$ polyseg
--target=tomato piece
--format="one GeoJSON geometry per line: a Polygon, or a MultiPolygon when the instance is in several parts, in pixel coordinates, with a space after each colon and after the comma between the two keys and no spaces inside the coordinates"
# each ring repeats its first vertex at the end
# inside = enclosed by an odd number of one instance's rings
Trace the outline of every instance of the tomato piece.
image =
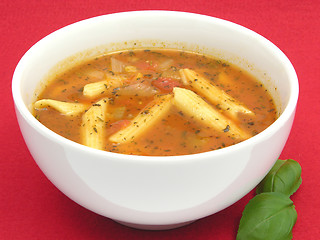
{"type": "Polygon", "coordinates": [[[125,120],[120,120],[115,122],[111,124],[109,130],[108,128],[108,132],[110,135],[119,131],[124,128],[128,126],[131,122],[130,120],[124,119],[125,120]]]}
{"type": "Polygon", "coordinates": [[[143,70],[148,70],[155,71],[155,70],[158,66],[158,64],[151,61],[142,61],[140,62],[139,62],[135,64],[138,69],[143,70]]]}
{"type": "Polygon", "coordinates": [[[158,88],[160,91],[168,93],[168,92],[172,92],[174,87],[179,87],[183,85],[177,80],[172,78],[166,77],[160,77],[153,81],[152,80],[152,85],[158,88]]]}

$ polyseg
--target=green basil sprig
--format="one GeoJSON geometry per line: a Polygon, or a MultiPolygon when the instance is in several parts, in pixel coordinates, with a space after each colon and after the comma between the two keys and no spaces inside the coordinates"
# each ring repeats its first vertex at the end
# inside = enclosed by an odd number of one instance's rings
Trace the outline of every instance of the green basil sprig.
{"type": "Polygon", "coordinates": [[[292,229],[296,222],[297,218],[297,213],[292,201],[285,195],[281,193],[271,192],[258,194],[249,201],[243,212],[238,231],[237,240],[287,240],[292,239],[292,229]]]}
{"type": "Polygon", "coordinates": [[[236,240],[288,240],[292,239],[292,230],[297,220],[297,213],[290,197],[298,189],[302,182],[301,175],[301,167],[298,162],[291,159],[286,160],[278,160],[266,176],[257,187],[256,191],[257,195],[249,201],[243,212],[238,231],[236,240]]]}
{"type": "Polygon", "coordinates": [[[279,192],[284,194],[290,196],[298,189],[302,182],[301,175],[301,167],[298,162],[291,159],[285,160],[281,160],[279,159],[259,185],[257,186],[256,191],[257,194],[264,192],[279,192]]]}

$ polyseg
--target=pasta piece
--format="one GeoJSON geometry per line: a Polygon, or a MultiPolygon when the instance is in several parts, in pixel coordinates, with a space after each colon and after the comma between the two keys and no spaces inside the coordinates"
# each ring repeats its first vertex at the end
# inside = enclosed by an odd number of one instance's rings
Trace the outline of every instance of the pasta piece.
{"type": "Polygon", "coordinates": [[[82,117],[81,132],[82,140],[82,144],[93,148],[103,150],[104,145],[105,133],[106,120],[108,105],[108,101],[107,99],[103,99],[92,105],[89,109],[82,117]]]}
{"type": "Polygon", "coordinates": [[[33,104],[35,109],[40,109],[48,107],[50,107],[56,110],[65,115],[70,116],[79,114],[85,111],[88,107],[88,105],[83,104],[79,103],[75,103],[65,102],[49,99],[41,99],[43,100],[39,100],[33,104]]]}
{"type": "Polygon", "coordinates": [[[181,79],[181,80],[184,85],[188,85],[189,83],[188,79],[187,78],[184,70],[186,69],[180,69],[179,72],[181,79]]]}
{"type": "Polygon", "coordinates": [[[113,90],[114,89],[119,87],[122,86],[125,79],[121,76],[114,75],[114,76],[109,75],[108,77],[107,75],[107,80],[91,83],[85,85],[83,89],[83,95],[88,97],[90,98],[94,98],[99,96],[103,94],[110,94],[113,90]]]}
{"type": "Polygon", "coordinates": [[[201,93],[207,100],[214,104],[220,109],[225,111],[225,114],[233,118],[233,119],[237,119],[238,112],[239,113],[254,115],[254,113],[241,103],[225,92],[221,89],[213,85],[206,79],[198,74],[194,71],[189,69],[180,69],[180,73],[184,83],[187,81],[187,85],[191,86],[197,93],[201,93]]]}
{"type": "Polygon", "coordinates": [[[172,103],[172,95],[168,94],[168,95],[159,96],[149,105],[138,114],[135,118],[131,120],[131,124],[127,127],[110,136],[109,140],[113,142],[119,143],[123,143],[130,142],[137,138],[147,131],[159,120],[165,116],[171,107],[172,103]]]}
{"type": "Polygon", "coordinates": [[[212,107],[207,103],[198,95],[192,91],[186,89],[175,87],[173,91],[174,93],[174,99],[173,103],[178,109],[182,111],[182,114],[185,114],[203,124],[207,126],[212,127],[218,131],[227,133],[231,137],[238,139],[246,139],[250,137],[250,135],[243,131],[234,123],[212,107]]]}

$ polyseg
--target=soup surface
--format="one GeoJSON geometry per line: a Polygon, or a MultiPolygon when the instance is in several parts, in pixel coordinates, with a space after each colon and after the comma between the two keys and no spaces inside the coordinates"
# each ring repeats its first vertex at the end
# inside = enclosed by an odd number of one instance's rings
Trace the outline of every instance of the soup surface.
{"type": "Polygon", "coordinates": [[[43,89],[34,105],[33,114],[40,122],[56,133],[73,141],[95,148],[112,152],[127,154],[155,156],[193,154],[222,148],[235,144],[253,136],[262,131],[276,120],[277,114],[273,99],[263,85],[256,79],[236,66],[220,60],[190,52],[160,49],[143,49],[141,50],[128,50],[107,54],[82,63],[66,71],[48,82],[47,86],[43,89]]]}

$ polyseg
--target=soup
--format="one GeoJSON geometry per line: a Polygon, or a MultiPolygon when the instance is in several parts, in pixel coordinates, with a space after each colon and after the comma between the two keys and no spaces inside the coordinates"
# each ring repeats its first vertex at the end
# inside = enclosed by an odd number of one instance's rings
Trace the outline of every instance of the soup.
{"type": "Polygon", "coordinates": [[[138,49],[115,52],[103,55],[82,63],[64,72],[48,82],[47,86],[43,89],[34,105],[33,114],[44,125],[61,136],[87,146],[106,151],[127,154],[151,156],[166,156],[192,154],[210,151],[226,147],[243,141],[257,134],[265,129],[276,120],[277,114],[273,99],[263,85],[256,79],[248,73],[230,63],[208,56],[186,51],[167,49],[138,49]]]}

